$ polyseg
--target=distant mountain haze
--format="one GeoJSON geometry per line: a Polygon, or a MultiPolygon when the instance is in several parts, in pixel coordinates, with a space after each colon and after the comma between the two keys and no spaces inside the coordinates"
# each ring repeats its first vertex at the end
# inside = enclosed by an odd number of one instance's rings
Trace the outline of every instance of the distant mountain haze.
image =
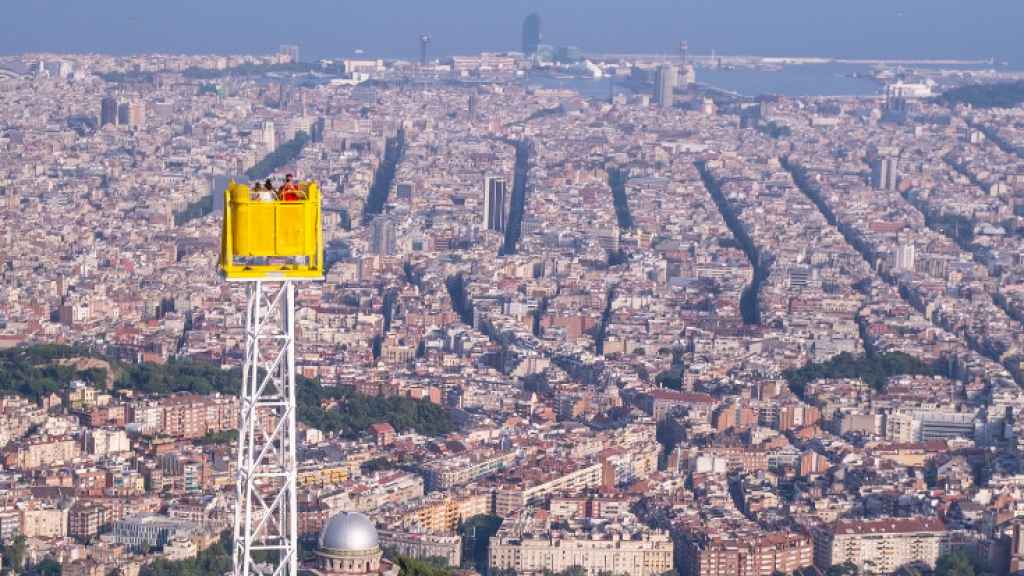
{"type": "Polygon", "coordinates": [[[268,53],[283,43],[299,43],[303,60],[351,55],[358,48],[375,57],[416,59],[419,33],[432,35],[431,58],[484,51],[519,50],[522,19],[533,10],[542,17],[543,43],[576,46],[591,52],[675,53],[679,40],[687,39],[692,53],[783,55],[813,55],[874,58],[994,58],[1024,64],[1024,47],[1017,29],[1024,20],[1024,2],[1017,0],[765,0],[343,0],[180,0],[165,2],[130,0],[7,0],[0,26],[0,53],[45,52],[105,52],[119,55],[146,52],[197,53],[268,53]]]}

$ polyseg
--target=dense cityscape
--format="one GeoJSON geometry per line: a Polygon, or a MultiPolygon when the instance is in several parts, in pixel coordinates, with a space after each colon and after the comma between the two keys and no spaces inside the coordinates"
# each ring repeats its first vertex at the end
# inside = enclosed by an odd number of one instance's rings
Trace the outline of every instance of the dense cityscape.
{"type": "MultiPolygon", "coordinates": [[[[84,576],[222,575],[231,573],[247,291],[217,273],[227,186],[289,175],[319,184],[326,258],[324,281],[299,283],[295,296],[298,532],[303,573],[354,576],[756,576],[829,574],[1014,574],[1024,571],[1024,393],[1024,162],[1024,88],[1017,73],[985,64],[873,62],[864,77],[878,86],[876,96],[745,95],[701,82],[705,70],[772,70],[816,64],[690,53],[685,40],[670,55],[604,55],[544,44],[539,14],[524,19],[520,51],[437,57],[424,33],[417,60],[380,60],[366,55],[306,62],[295,44],[264,55],[30,54],[0,56],[0,567],[9,574],[84,576]]],[[[274,574],[275,557],[265,553],[258,565],[274,574]]]]}

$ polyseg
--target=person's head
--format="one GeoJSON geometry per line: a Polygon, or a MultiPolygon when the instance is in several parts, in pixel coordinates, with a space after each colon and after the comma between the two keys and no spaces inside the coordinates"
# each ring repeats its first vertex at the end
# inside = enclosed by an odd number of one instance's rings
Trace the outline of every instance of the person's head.
{"type": "Polygon", "coordinates": [[[285,179],[286,182],[291,182],[293,178],[293,175],[289,173],[290,174],[286,174],[285,179]]]}
{"type": "Polygon", "coordinates": [[[269,178],[268,177],[265,181],[265,186],[268,188],[272,188],[272,180],[269,178]]]}
{"type": "Polygon", "coordinates": [[[258,182],[256,182],[254,188],[257,192],[258,191],[262,190],[262,183],[258,182]]]}

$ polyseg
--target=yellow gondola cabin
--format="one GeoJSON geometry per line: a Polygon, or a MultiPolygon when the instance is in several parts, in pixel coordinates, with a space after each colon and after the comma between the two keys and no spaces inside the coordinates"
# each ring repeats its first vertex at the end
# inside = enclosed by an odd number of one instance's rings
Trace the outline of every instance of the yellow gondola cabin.
{"type": "Polygon", "coordinates": [[[317,182],[298,182],[301,199],[292,201],[278,200],[268,201],[255,198],[249,186],[232,181],[225,192],[225,206],[222,230],[222,247],[219,268],[225,279],[237,281],[272,280],[319,280],[323,278],[324,245],[321,216],[321,198],[317,182]]]}

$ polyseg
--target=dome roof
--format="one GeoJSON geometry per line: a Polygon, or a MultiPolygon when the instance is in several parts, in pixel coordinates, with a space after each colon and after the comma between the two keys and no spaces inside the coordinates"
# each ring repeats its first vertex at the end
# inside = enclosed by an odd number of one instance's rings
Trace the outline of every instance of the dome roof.
{"type": "Polygon", "coordinates": [[[378,534],[373,522],[366,516],[357,512],[342,512],[330,518],[320,533],[319,542],[320,548],[342,551],[369,551],[378,548],[378,534]]]}

